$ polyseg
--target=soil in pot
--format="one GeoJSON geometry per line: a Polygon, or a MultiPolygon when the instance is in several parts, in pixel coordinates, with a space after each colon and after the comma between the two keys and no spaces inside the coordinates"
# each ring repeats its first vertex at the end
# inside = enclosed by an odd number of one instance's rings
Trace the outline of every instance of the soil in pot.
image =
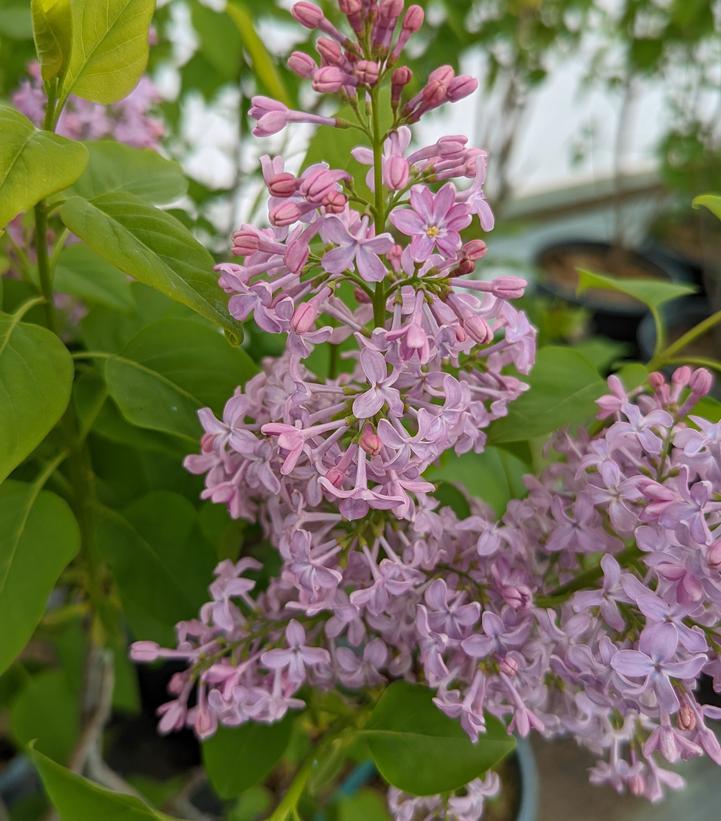
{"type": "Polygon", "coordinates": [[[582,268],[621,279],[663,280],[668,281],[674,278],[674,272],[670,271],[636,251],[613,246],[607,243],[586,241],[570,241],[547,246],[538,254],[536,260],[539,270],[538,287],[540,291],[567,302],[588,308],[592,314],[592,332],[612,339],[635,344],[639,322],[646,309],[640,302],[620,292],[592,289],[577,297],[578,269],[582,268]]]}

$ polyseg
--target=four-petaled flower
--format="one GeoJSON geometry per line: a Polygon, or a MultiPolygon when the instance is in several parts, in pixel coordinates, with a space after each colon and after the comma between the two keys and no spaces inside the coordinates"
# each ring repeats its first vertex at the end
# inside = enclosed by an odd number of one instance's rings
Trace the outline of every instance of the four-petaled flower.
{"type": "Polygon", "coordinates": [[[293,619],[288,624],[285,633],[288,648],[277,648],[264,652],[261,657],[261,662],[270,669],[277,671],[288,669],[288,677],[290,681],[296,684],[302,683],[306,677],[306,667],[316,667],[330,664],[330,654],[324,648],[305,646],[306,632],[304,628],[297,620],[293,619]]]}

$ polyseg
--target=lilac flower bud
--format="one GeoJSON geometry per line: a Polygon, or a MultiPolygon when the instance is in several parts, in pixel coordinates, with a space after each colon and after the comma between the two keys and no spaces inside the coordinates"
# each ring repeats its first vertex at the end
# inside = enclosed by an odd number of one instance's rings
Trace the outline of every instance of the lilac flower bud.
{"type": "Polygon", "coordinates": [[[344,85],[348,85],[354,83],[354,78],[336,66],[325,66],[314,73],[313,78],[313,89],[319,93],[337,93],[344,85]]]}
{"type": "Polygon", "coordinates": [[[403,189],[408,184],[410,173],[410,168],[407,160],[401,156],[395,155],[384,165],[383,174],[384,181],[389,189],[396,191],[403,189]]]}
{"type": "Polygon", "coordinates": [[[233,252],[235,256],[249,256],[259,251],[259,240],[256,231],[248,229],[242,229],[237,231],[233,235],[233,252]]]}
{"type": "Polygon", "coordinates": [[[301,334],[306,333],[314,327],[319,314],[318,310],[313,300],[299,305],[295,311],[291,320],[291,328],[297,333],[301,334]]]}
{"type": "Polygon", "coordinates": [[[134,661],[146,663],[156,661],[160,656],[160,647],[156,642],[148,641],[136,641],[131,645],[130,652],[130,656],[134,661]]]}
{"type": "Polygon", "coordinates": [[[287,202],[274,207],[269,214],[270,220],[273,224],[282,227],[294,224],[303,215],[303,210],[296,202],[287,202]]]}
{"type": "Polygon", "coordinates": [[[476,261],[484,257],[487,251],[487,244],[482,240],[471,240],[463,245],[463,252],[464,256],[471,260],[476,261]]]}
{"type": "Polygon", "coordinates": [[[692,374],[692,369],[688,366],[684,365],[675,370],[672,375],[672,385],[680,387],[684,387],[689,384],[692,374]]]}
{"type": "Polygon", "coordinates": [[[707,395],[711,390],[713,386],[713,378],[710,372],[705,368],[699,368],[694,370],[689,381],[689,386],[694,396],[700,398],[707,395]]]}
{"type": "Polygon", "coordinates": [[[519,670],[519,665],[517,660],[510,656],[506,656],[500,661],[499,668],[502,672],[511,677],[515,676],[519,670]]]}
{"type": "Polygon", "coordinates": [[[303,1],[296,3],[291,9],[292,16],[304,27],[310,29],[317,29],[326,18],[322,10],[315,4],[303,1]]]}
{"type": "Polygon", "coordinates": [[[716,571],[721,570],[721,539],[717,539],[708,546],[706,556],[707,562],[710,568],[716,571]]]}
{"type": "Polygon", "coordinates": [[[362,431],[359,443],[361,448],[370,456],[376,456],[379,454],[383,444],[371,424],[366,424],[362,431]]]}
{"type": "Polygon", "coordinates": [[[345,65],[346,61],[341,48],[337,42],[328,38],[323,37],[318,39],[316,46],[319,53],[327,65],[332,65],[341,67],[345,65]]]}
{"type": "Polygon", "coordinates": [[[310,79],[314,73],[318,68],[316,61],[311,57],[303,52],[298,51],[294,51],[288,59],[287,64],[290,69],[299,76],[303,78],[310,79]]]}
{"type": "Polygon", "coordinates": [[[696,715],[686,701],[682,701],[678,716],[678,724],[681,729],[687,732],[691,732],[696,728],[697,724],[696,715]]]}
{"type": "Polygon", "coordinates": [[[339,7],[342,13],[347,17],[350,24],[356,34],[362,34],[364,26],[363,8],[363,4],[362,0],[339,0],[339,7]]]}
{"type": "Polygon", "coordinates": [[[273,176],[269,181],[268,188],[272,196],[280,198],[287,198],[293,195],[297,188],[298,183],[297,178],[292,174],[287,172],[283,172],[273,176]]]}
{"type": "Polygon", "coordinates": [[[374,61],[362,60],[355,65],[355,73],[358,83],[371,87],[376,85],[378,81],[380,69],[378,63],[374,61]]]}
{"type": "Polygon", "coordinates": [[[399,67],[393,71],[391,89],[391,103],[394,110],[398,108],[404,88],[413,80],[413,72],[407,67],[399,67]]]}
{"type": "Polygon", "coordinates": [[[298,274],[308,261],[310,251],[308,242],[298,239],[289,243],[284,256],[284,262],[291,272],[298,274]]]}
{"type": "Polygon", "coordinates": [[[346,195],[339,191],[329,191],[324,194],[322,203],[325,208],[327,213],[334,214],[340,214],[344,212],[348,202],[346,195]]]}
{"type": "Polygon", "coordinates": [[[411,33],[412,34],[420,30],[423,24],[425,15],[422,7],[415,4],[410,6],[406,12],[402,25],[403,30],[411,33]]]}
{"type": "Polygon", "coordinates": [[[466,75],[461,75],[452,79],[448,84],[447,97],[451,102],[456,102],[466,97],[475,92],[478,87],[478,82],[476,79],[466,75]]]}

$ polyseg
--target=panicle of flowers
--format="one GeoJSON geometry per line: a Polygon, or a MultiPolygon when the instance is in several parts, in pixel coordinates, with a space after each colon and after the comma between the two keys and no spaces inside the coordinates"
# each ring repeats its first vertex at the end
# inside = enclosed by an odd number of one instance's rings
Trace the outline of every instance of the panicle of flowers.
{"type": "MultiPolygon", "coordinates": [[[[57,134],[78,140],[96,140],[110,137],[122,143],[139,148],[158,148],[166,130],[161,120],[152,114],[152,110],[161,100],[158,90],[150,78],[145,76],[128,96],[114,104],[106,106],[71,95],[59,119],[56,129],[57,134]]],[[[42,127],[47,100],[38,63],[34,62],[28,66],[28,76],[13,95],[12,101],[16,108],[38,126],[42,127]]]]}
{"type": "MultiPolygon", "coordinates": [[[[296,52],[289,64],[321,93],[339,94],[355,111],[356,123],[295,110],[263,97],[252,100],[257,135],[267,136],[297,121],[356,130],[368,139],[352,155],[370,168],[365,191],[345,172],[320,163],[293,175],[279,157],[262,160],[269,195],[268,227],[242,225],[233,237],[233,252],[241,261],[217,268],[234,317],[287,337],[286,351],[228,400],[221,418],[203,409],[200,453],[187,457],[186,468],[205,477],[204,497],[227,506],[231,515],[259,522],[283,562],[279,574],[261,587],[254,559],[222,562],[198,619],[178,624],[176,649],[139,641],[131,651],[137,660],[181,659],[188,665],[170,682],[172,700],[161,709],[163,732],[191,724],[202,738],[222,723],[273,722],[302,705],[307,688],[375,689],[396,678],[422,681],[436,690],[436,705],[476,739],[485,731],[485,714],[497,715],[514,733],[570,734],[600,756],[591,779],[655,799],[681,779],[663,764],[704,753],[721,762],[721,749],[706,722],[718,712],[696,700],[697,677],[705,671],[721,690],[718,626],[721,616],[721,427],[688,413],[712,386],[707,371],[680,368],[669,383],[658,373],[632,395],[612,376],[595,430],[556,437],[554,461],[539,479],[527,478],[529,497],[511,503],[500,522],[477,500],[465,519],[438,503],[424,472],[446,452],[483,451],[486,429],[527,386],[518,378],[534,364],[535,332],[513,303],[526,284],[515,276],[483,281],[471,278],[486,243],[461,236],[474,223],[489,231],[494,221],[483,193],[487,156],[456,135],[413,151],[409,126],[430,110],[472,92],[476,81],[438,68],[414,97],[406,93],[411,73],[398,63],[406,43],[422,22],[423,10],[396,0],[338,0],[352,33],[340,32],[313,3],[297,3],[292,14],[303,25],[319,31],[319,61],[296,52]],[[309,356],[320,342],[345,369],[322,379],[310,369],[309,356]],[[391,127],[379,126],[382,82],[390,83],[391,127]]],[[[495,786],[490,782],[472,783],[454,798],[449,817],[472,818],[495,786]]],[[[429,817],[433,802],[391,793],[397,818],[429,817]]]]}

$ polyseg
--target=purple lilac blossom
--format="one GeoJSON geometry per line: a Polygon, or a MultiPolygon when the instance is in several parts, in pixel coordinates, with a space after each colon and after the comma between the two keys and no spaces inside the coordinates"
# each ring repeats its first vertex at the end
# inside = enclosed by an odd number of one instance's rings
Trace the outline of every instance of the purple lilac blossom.
{"type": "MultiPolygon", "coordinates": [[[[188,666],[171,681],[171,701],[161,709],[161,732],[192,726],[200,737],[249,721],[272,722],[303,706],[300,689],[361,688],[375,693],[395,678],[421,682],[435,689],[435,704],[477,741],[491,713],[517,734],[569,735],[599,757],[590,780],[656,800],[683,781],[665,765],[704,753],[721,764],[721,748],[706,721],[720,712],[697,703],[697,676],[706,671],[721,691],[718,624],[721,619],[721,456],[718,429],[687,415],[711,387],[706,371],[680,368],[669,383],[659,374],[630,394],[612,377],[593,432],[559,433],[548,446],[549,465],[539,478],[527,477],[527,498],[512,501],[500,519],[478,500],[469,499],[466,518],[439,503],[425,473],[446,452],[484,451],[487,429],[527,387],[523,380],[535,359],[535,331],[514,304],[526,284],[515,276],[483,282],[472,278],[486,244],[460,235],[475,219],[487,230],[494,222],[483,192],[487,156],[456,135],[410,152],[410,126],[427,112],[472,91],[476,83],[445,66],[435,70],[413,99],[402,101],[410,72],[395,62],[424,15],[412,5],[401,21],[402,2],[362,0],[338,0],[356,39],[339,31],[313,3],[297,3],[293,14],[302,25],[324,32],[318,43],[322,63],[296,52],[289,64],[321,93],[338,93],[346,99],[366,98],[390,71],[396,127],[385,136],[380,170],[387,221],[359,196],[347,173],[317,163],[296,176],[286,171],[282,158],[263,158],[270,227],[242,226],[233,237],[233,252],[242,260],[217,267],[232,315],[288,337],[286,350],[229,399],[221,418],[204,408],[200,452],[186,459],[187,470],[205,477],[204,498],[226,506],[231,516],[259,523],[283,564],[266,589],[257,592],[247,559],[222,563],[198,618],[178,623],[176,649],[139,641],[132,649],[135,660],[185,659],[188,666]],[[320,379],[305,362],[316,344],[350,342],[350,372],[320,379]],[[345,283],[356,289],[353,301],[343,296],[345,283]]],[[[448,818],[476,819],[499,784],[493,773],[450,796],[414,798],[391,788],[389,802],[396,819],[434,818],[442,806],[448,818]]],[[[319,123],[316,115],[293,111],[267,98],[255,98],[251,112],[264,136],[297,122],[319,123]]],[[[376,162],[367,145],[353,152],[361,164],[376,162]]],[[[346,127],[347,123],[324,119],[325,126],[346,127]]]]}

